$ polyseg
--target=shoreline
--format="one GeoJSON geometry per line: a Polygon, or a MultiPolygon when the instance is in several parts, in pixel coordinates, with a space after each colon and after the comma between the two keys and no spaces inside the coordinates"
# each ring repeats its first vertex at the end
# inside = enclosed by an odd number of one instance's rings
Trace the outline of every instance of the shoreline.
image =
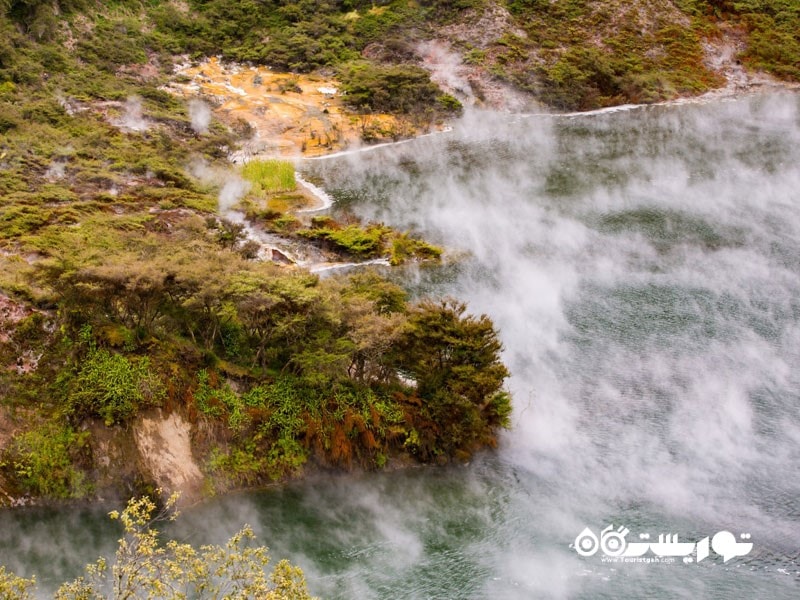
{"type": "Polygon", "coordinates": [[[763,93],[791,92],[796,93],[800,92],[800,83],[778,82],[753,83],[743,89],[733,89],[729,86],[708,91],[696,96],[684,96],[672,99],[652,103],[632,104],[624,104],[585,111],[579,111],[559,113],[518,113],[518,116],[525,118],[540,117],[563,118],[576,118],[590,116],[596,116],[659,107],[683,106],[701,104],[707,104],[718,101],[734,101],[745,97],[763,93]]]}
{"type": "MultiPolygon", "coordinates": [[[[328,481],[344,477],[358,478],[369,477],[374,474],[388,474],[402,471],[456,468],[466,468],[481,454],[498,451],[498,447],[484,447],[479,449],[466,461],[451,458],[444,462],[422,462],[414,460],[409,454],[399,453],[393,456],[389,456],[385,465],[377,469],[369,469],[362,465],[354,464],[349,467],[338,467],[324,464],[315,459],[306,464],[301,472],[287,476],[275,481],[261,482],[251,485],[213,486],[213,474],[208,476],[213,493],[196,494],[190,489],[168,489],[164,486],[149,490],[141,490],[133,495],[125,494],[115,488],[105,488],[108,493],[80,498],[51,498],[31,496],[12,497],[1,487],[0,491],[11,503],[0,503],[0,512],[49,511],[58,511],[69,508],[89,508],[95,510],[116,510],[125,505],[129,499],[141,496],[148,496],[159,502],[165,501],[171,494],[176,493],[180,495],[176,508],[181,511],[197,508],[224,497],[256,493],[298,485],[305,485],[320,481],[328,481]]],[[[179,410],[171,414],[181,414],[179,410]]]]}
{"type": "MultiPolygon", "coordinates": [[[[707,104],[718,101],[732,101],[762,93],[778,93],[783,92],[800,93],[800,83],[776,81],[754,82],[743,88],[728,86],[714,89],[695,96],[681,96],[671,99],[651,103],[623,104],[583,111],[557,112],[535,112],[507,111],[473,106],[465,109],[473,114],[496,113],[523,119],[537,118],[567,119],[589,117],[661,107],[675,107],[691,105],[707,104]]],[[[356,147],[313,156],[297,158],[299,163],[313,162],[345,157],[406,144],[425,138],[454,132],[459,119],[448,122],[442,129],[390,142],[383,142],[372,145],[360,145],[356,147]]],[[[297,212],[313,212],[324,208],[313,208],[297,212]]]]}

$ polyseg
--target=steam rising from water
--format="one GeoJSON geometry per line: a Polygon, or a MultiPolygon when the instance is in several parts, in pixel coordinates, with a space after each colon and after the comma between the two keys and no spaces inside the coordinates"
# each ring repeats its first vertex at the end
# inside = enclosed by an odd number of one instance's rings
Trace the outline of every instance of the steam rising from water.
{"type": "Polygon", "coordinates": [[[245,520],[255,524],[275,557],[288,556],[303,566],[315,594],[337,598],[485,598],[796,597],[800,502],[800,242],[800,107],[799,96],[775,94],[701,106],[663,107],[569,119],[468,114],[454,132],[391,148],[309,163],[342,208],[401,228],[414,228],[449,248],[469,251],[468,261],[436,270],[411,268],[403,274],[417,294],[452,294],[468,300],[473,311],[489,313],[501,331],[515,404],[514,429],[503,437],[499,453],[478,456],[471,465],[309,481],[302,484],[210,504],[184,516],[182,534],[197,542],[222,540],[245,520]],[[691,542],[724,529],[752,533],[753,553],[725,565],[715,556],[697,565],[614,565],[579,556],[568,546],[586,525],[598,532],[609,523],[652,534],[674,533],[691,542]]]}
{"type": "MultiPolygon", "coordinates": [[[[601,571],[598,561],[581,561],[565,547],[583,527],[654,519],[661,532],[730,530],[753,533],[760,558],[796,572],[800,450],[798,428],[800,378],[794,367],[800,354],[800,198],[800,110],[796,95],[773,95],[703,106],[652,109],[566,120],[468,115],[445,151],[440,140],[430,139],[377,156],[350,156],[345,170],[339,162],[319,171],[361,215],[404,227],[418,227],[448,247],[469,250],[474,257],[448,285],[431,285],[425,273],[418,274],[423,292],[450,292],[470,300],[473,311],[489,313],[501,330],[516,405],[514,430],[505,437],[499,460],[519,478],[517,506],[512,517],[537,524],[506,531],[523,550],[493,548],[518,593],[488,585],[518,598],[548,592],[559,597],[558,573],[568,580],[584,569],[601,571]],[[526,513],[526,494],[538,499],[526,513]],[[546,526],[535,514],[548,514],[546,526]]],[[[609,586],[570,583],[569,590],[620,590],[619,574],[609,586]]]]}

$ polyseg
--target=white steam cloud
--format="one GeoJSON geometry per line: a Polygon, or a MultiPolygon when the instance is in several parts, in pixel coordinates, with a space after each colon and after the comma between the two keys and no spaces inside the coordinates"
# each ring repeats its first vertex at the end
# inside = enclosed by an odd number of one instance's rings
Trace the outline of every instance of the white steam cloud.
{"type": "Polygon", "coordinates": [[[116,122],[117,126],[125,130],[136,132],[144,132],[151,126],[143,114],[143,107],[141,98],[137,96],[132,96],[127,99],[123,108],[123,114],[116,122]]]}
{"type": "Polygon", "coordinates": [[[205,184],[219,187],[218,202],[218,211],[222,217],[230,217],[235,205],[246,195],[250,188],[250,184],[233,172],[212,167],[202,160],[196,160],[190,166],[189,170],[191,174],[205,184]]]}
{"type": "Polygon", "coordinates": [[[431,79],[447,92],[471,104],[474,103],[474,96],[471,85],[467,77],[465,66],[460,56],[456,53],[445,42],[433,40],[422,42],[417,45],[417,51],[422,58],[423,64],[431,73],[431,79]]]}
{"type": "Polygon", "coordinates": [[[46,178],[52,181],[56,181],[64,178],[66,171],[66,162],[62,160],[54,160],[48,168],[45,173],[46,178]]]}
{"type": "MultiPolygon", "coordinates": [[[[800,203],[800,113],[798,95],[776,94],[701,105],[647,108],[585,117],[509,117],[470,112],[452,134],[427,138],[408,145],[312,163],[331,187],[365,190],[364,197],[388,199],[355,205],[361,217],[419,230],[450,248],[469,250],[474,257],[450,284],[429,285],[423,271],[417,281],[426,293],[455,295],[469,300],[473,312],[488,312],[500,329],[515,402],[514,428],[505,438],[499,458],[514,473],[507,519],[521,519],[525,527],[499,523],[485,534],[498,539],[488,552],[495,556],[500,583],[488,584],[483,597],[569,596],[624,588],[602,585],[600,573],[576,585],[574,575],[589,567],[566,547],[583,527],[645,520],[654,532],[740,530],[759,535],[762,551],[789,568],[790,540],[800,537],[796,520],[800,456],[798,437],[800,375],[796,375],[800,281],[800,203]]],[[[679,591],[661,580],[653,586],[669,598],[679,591]]],[[[782,594],[779,580],[765,584],[782,594]]]]}
{"type": "Polygon", "coordinates": [[[207,103],[198,99],[193,99],[188,102],[189,117],[190,115],[192,129],[199,135],[206,134],[208,130],[211,120],[211,110],[207,103]]]}
{"type": "Polygon", "coordinates": [[[222,215],[229,213],[235,204],[244,197],[250,187],[249,183],[239,178],[231,177],[224,182],[219,194],[219,210],[222,215]]]}

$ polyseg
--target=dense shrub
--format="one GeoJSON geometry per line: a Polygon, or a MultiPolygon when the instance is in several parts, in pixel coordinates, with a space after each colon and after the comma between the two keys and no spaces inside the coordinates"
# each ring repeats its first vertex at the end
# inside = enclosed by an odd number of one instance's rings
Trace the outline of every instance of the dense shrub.
{"type": "Polygon", "coordinates": [[[26,492],[34,495],[57,499],[81,497],[88,493],[89,485],[84,472],[76,466],[85,450],[88,440],[89,434],[55,422],[48,422],[38,427],[15,436],[5,454],[3,464],[12,469],[11,478],[26,492]]]}
{"type": "Polygon", "coordinates": [[[144,407],[157,405],[165,398],[165,389],[162,382],[151,370],[148,357],[131,358],[102,349],[92,349],[80,366],[74,381],[69,389],[67,400],[71,411],[76,417],[93,416],[100,417],[108,426],[122,423],[134,416],[144,407]]]}
{"type": "Polygon", "coordinates": [[[345,65],[340,70],[342,89],[346,94],[348,104],[359,109],[369,109],[379,112],[392,112],[411,113],[433,105],[440,94],[438,87],[431,81],[428,72],[421,68],[413,65],[394,65],[384,66],[374,65],[365,61],[359,61],[345,65]]]}

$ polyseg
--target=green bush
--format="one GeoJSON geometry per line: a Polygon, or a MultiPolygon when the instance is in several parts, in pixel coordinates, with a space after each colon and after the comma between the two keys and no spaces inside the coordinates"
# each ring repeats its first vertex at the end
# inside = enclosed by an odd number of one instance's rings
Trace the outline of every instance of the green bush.
{"type": "Polygon", "coordinates": [[[113,72],[122,65],[140,64],[146,62],[147,58],[145,39],[140,30],[142,26],[140,20],[132,18],[98,19],[91,34],[87,36],[82,36],[78,48],[78,56],[83,60],[104,70],[113,72]]]}
{"type": "Polygon", "coordinates": [[[213,387],[210,383],[211,379],[208,370],[202,370],[197,374],[198,385],[194,395],[196,406],[203,415],[218,418],[227,415],[229,428],[235,431],[240,431],[249,425],[250,419],[246,411],[245,402],[225,382],[222,386],[213,387]]]}
{"type": "Polygon", "coordinates": [[[800,7],[795,2],[790,10],[787,2],[776,2],[775,6],[782,5],[782,10],[775,10],[774,14],[770,14],[767,6],[753,6],[753,2],[735,3],[740,10],[749,10],[742,16],[750,29],[750,40],[743,56],[745,62],[754,68],[763,69],[783,78],[800,81],[800,7]]]}
{"type": "Polygon", "coordinates": [[[12,441],[5,461],[13,468],[13,477],[26,492],[39,496],[59,499],[84,497],[90,490],[84,473],[75,466],[88,443],[89,432],[77,432],[70,427],[53,422],[49,422],[39,427],[16,436],[12,441]]]}
{"type": "Polygon", "coordinates": [[[431,81],[429,73],[423,68],[413,65],[375,65],[362,60],[344,65],[339,71],[346,102],[357,109],[370,109],[377,112],[389,112],[410,113],[417,112],[434,105],[441,93],[437,85],[431,81]]]}
{"type": "Polygon", "coordinates": [[[299,231],[298,235],[314,240],[319,240],[329,243],[337,250],[357,257],[370,258],[379,255],[383,249],[383,238],[389,232],[388,228],[378,225],[372,225],[365,227],[358,225],[350,225],[341,229],[325,227],[313,228],[299,231]]]}
{"type": "Polygon", "coordinates": [[[418,239],[415,239],[404,233],[394,235],[391,240],[390,251],[390,263],[394,266],[402,264],[408,260],[414,258],[422,260],[439,260],[442,253],[442,249],[418,239]]]}
{"type": "Polygon", "coordinates": [[[165,387],[158,376],[151,371],[148,357],[130,359],[125,356],[102,349],[92,349],[81,366],[68,393],[68,401],[72,414],[79,417],[90,416],[100,417],[109,426],[122,423],[136,415],[137,411],[145,407],[158,405],[163,401],[166,395],[165,387]]]}
{"type": "Polygon", "coordinates": [[[450,94],[444,94],[437,97],[436,100],[441,109],[448,113],[459,115],[463,112],[463,106],[459,100],[450,94]]]}
{"type": "Polygon", "coordinates": [[[226,450],[215,448],[211,451],[207,461],[207,469],[216,476],[227,479],[239,484],[252,485],[258,483],[265,468],[266,459],[254,441],[249,438],[226,450]]]}

